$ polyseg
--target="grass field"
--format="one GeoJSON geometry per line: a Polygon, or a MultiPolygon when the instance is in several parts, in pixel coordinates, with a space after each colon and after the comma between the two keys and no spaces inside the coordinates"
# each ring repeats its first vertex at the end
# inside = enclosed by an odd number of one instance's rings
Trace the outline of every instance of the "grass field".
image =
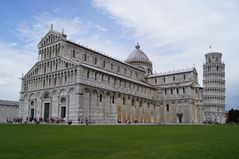
{"type": "Polygon", "coordinates": [[[112,158],[117,159],[148,159],[152,158],[163,159],[170,159],[174,158],[181,159],[216,159],[223,158],[234,159],[239,158],[239,126],[153,126],[60,126],[38,125],[0,125],[0,159],[56,159],[68,159],[72,158],[77,159],[103,159],[101,158],[108,159],[112,158]]]}

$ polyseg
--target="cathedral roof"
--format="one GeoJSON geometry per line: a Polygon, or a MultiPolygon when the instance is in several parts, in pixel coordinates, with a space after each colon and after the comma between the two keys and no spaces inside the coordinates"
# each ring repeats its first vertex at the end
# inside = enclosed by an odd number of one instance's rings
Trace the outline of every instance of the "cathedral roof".
{"type": "Polygon", "coordinates": [[[171,88],[182,87],[189,86],[193,85],[194,81],[189,81],[185,82],[173,83],[170,83],[158,85],[159,88],[171,88]]]}
{"type": "Polygon", "coordinates": [[[139,71],[144,72],[142,70],[134,66],[127,63],[124,62],[126,61],[122,61],[120,60],[105,54],[99,51],[97,51],[94,49],[90,48],[87,46],[77,43],[76,43],[72,41],[68,40],[66,41],[72,44],[88,50],[98,54],[105,57],[109,58],[115,61],[123,64],[138,70],[139,71]]]}
{"type": "Polygon", "coordinates": [[[148,76],[149,78],[154,77],[166,76],[169,75],[178,74],[190,72],[196,72],[197,74],[196,68],[195,67],[191,67],[193,68],[189,68],[180,70],[165,72],[161,73],[158,73],[151,75],[148,76]]]}
{"type": "Polygon", "coordinates": [[[116,73],[110,72],[106,70],[102,69],[89,65],[85,63],[81,63],[80,65],[84,67],[86,67],[97,71],[100,72],[107,74],[109,74],[116,77],[124,79],[128,81],[130,81],[146,86],[151,88],[155,88],[153,87],[149,84],[142,81],[136,80],[135,79],[124,76],[121,75],[116,73]]]}
{"type": "Polygon", "coordinates": [[[135,49],[133,52],[132,51],[125,62],[132,62],[139,61],[151,63],[149,59],[145,53],[141,50],[140,51],[140,46],[137,42],[137,46],[136,44],[135,49]]]}
{"type": "Polygon", "coordinates": [[[7,106],[13,106],[18,107],[19,106],[19,102],[17,101],[12,101],[4,100],[0,100],[0,105],[7,106]]]}

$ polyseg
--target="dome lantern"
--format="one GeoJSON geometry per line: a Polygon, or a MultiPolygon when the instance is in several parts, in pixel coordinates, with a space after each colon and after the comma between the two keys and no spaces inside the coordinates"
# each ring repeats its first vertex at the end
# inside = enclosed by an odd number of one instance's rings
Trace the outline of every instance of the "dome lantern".
{"type": "Polygon", "coordinates": [[[138,42],[137,43],[135,47],[136,49],[140,49],[140,46],[138,42]]]}

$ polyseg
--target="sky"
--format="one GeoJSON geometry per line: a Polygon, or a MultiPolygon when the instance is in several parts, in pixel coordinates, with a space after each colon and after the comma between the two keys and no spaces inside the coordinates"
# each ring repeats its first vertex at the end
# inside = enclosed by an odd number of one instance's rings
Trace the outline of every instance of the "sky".
{"type": "Polygon", "coordinates": [[[200,86],[202,86],[202,66],[205,61],[204,54],[215,51],[222,53],[222,60],[226,66],[226,109],[235,108],[239,108],[239,65],[239,55],[237,52],[239,49],[239,1],[235,0],[168,0],[90,0],[33,0],[0,0],[0,99],[11,100],[19,100],[19,94],[21,87],[21,82],[20,78],[37,62],[37,44],[40,40],[49,30],[52,23],[54,26],[54,30],[61,31],[63,29],[69,40],[85,45],[122,61],[126,60],[128,55],[133,51],[136,43],[139,42],[141,48],[153,63],[154,73],[165,72],[190,68],[195,66],[198,72],[200,86]]]}

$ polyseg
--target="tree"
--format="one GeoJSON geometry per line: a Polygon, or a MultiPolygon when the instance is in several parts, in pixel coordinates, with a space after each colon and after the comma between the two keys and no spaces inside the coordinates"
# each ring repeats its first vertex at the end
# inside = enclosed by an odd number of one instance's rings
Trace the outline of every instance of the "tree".
{"type": "Polygon", "coordinates": [[[235,111],[232,107],[231,111],[230,109],[228,113],[228,117],[227,122],[229,123],[233,123],[231,122],[235,123],[239,123],[239,110],[235,109],[235,111]]]}

